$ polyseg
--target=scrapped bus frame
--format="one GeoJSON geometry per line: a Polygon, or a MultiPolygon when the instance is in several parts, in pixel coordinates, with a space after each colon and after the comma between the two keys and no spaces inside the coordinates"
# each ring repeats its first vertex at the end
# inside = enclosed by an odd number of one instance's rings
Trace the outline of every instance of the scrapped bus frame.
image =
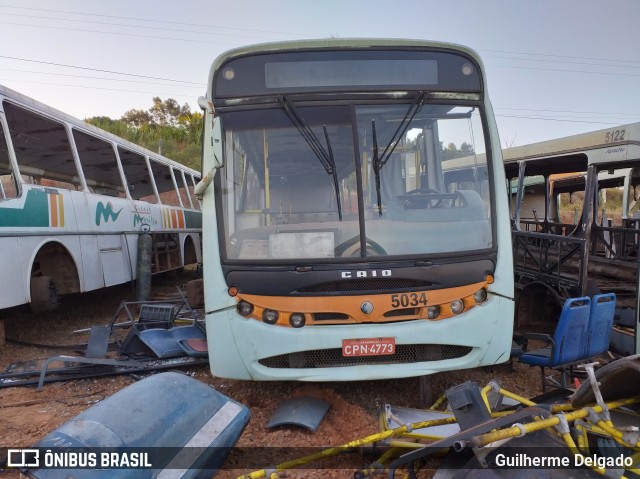
{"type": "Polygon", "coordinates": [[[639,320],[640,217],[636,204],[640,194],[640,122],[503,150],[508,187],[512,197],[511,208],[516,288],[520,292],[516,312],[516,330],[537,317],[554,317],[562,301],[568,297],[590,295],[600,291],[616,293],[617,305],[611,339],[611,350],[626,355],[640,353],[639,320]],[[613,188],[621,198],[621,210],[612,217],[611,211],[606,209],[607,192],[613,188]],[[561,218],[560,201],[571,205],[575,212],[561,218]]]}
{"type": "MultiPolygon", "coordinates": [[[[249,380],[295,380],[318,381],[424,377],[442,371],[463,369],[508,361],[511,346],[513,319],[513,279],[507,197],[497,129],[487,93],[481,60],[472,50],[457,45],[409,40],[334,39],[250,46],[225,53],[214,62],[210,72],[207,95],[198,101],[205,112],[204,178],[195,191],[203,197],[205,309],[211,371],[215,376],[249,380]],[[344,177],[331,180],[333,151],[350,141],[359,146],[355,120],[348,124],[352,133],[330,138],[332,124],[323,127],[311,114],[313,106],[351,105],[353,113],[360,104],[401,104],[403,113],[409,105],[463,105],[468,108],[455,118],[464,118],[472,110],[481,110],[482,139],[492,163],[483,169],[489,200],[473,187],[474,178],[436,163],[437,153],[427,168],[466,187],[441,193],[425,192],[425,203],[453,205],[456,198],[470,208],[477,200],[479,214],[466,221],[463,233],[451,239],[455,253],[386,255],[384,247],[360,233],[345,243],[343,215],[353,214],[361,229],[365,219],[372,222],[389,214],[392,206],[385,202],[375,188],[375,160],[363,153],[364,168],[355,155],[356,177],[351,189],[344,187],[344,177]],[[266,133],[247,150],[231,136],[234,127],[224,114],[250,112],[246,119],[254,123],[270,109],[281,109],[283,125],[287,123],[285,112],[317,156],[308,162],[315,169],[325,166],[316,177],[326,182],[333,210],[320,213],[304,235],[291,234],[299,224],[277,227],[297,215],[288,202],[266,192],[280,185],[302,188],[276,173],[279,139],[266,133]],[[442,75],[474,75],[481,90],[450,91],[438,84],[382,86],[379,73],[368,86],[331,84],[347,74],[339,59],[352,54],[364,71],[394,71],[370,67],[381,55],[387,61],[420,53],[464,58],[453,73],[442,65],[442,75]],[[230,192],[250,173],[247,158],[259,147],[262,203],[242,216],[234,217],[238,205],[230,192]],[[269,238],[251,243],[226,236],[230,221],[242,233],[249,231],[248,220],[274,232],[269,238]],[[487,249],[464,250],[463,241],[477,244],[483,232],[473,230],[476,223],[490,228],[492,243],[487,249]],[[319,257],[310,259],[314,252],[301,243],[306,239],[316,242],[319,257]],[[254,62],[267,64],[249,73],[242,69],[254,62]],[[324,68],[305,67],[319,57],[324,68]],[[231,160],[239,156],[236,179],[231,160]],[[298,258],[286,257],[294,250],[305,252],[298,258]],[[326,68],[338,68],[336,76],[327,75],[326,68]],[[233,90],[233,79],[241,79],[237,90],[233,90]],[[296,75],[303,77],[304,83],[295,84],[296,75]]],[[[423,213],[439,219],[429,224],[435,230],[446,231],[449,213],[445,210],[423,213]]],[[[421,144],[430,155],[438,145],[430,131],[421,144]]],[[[406,184],[412,167],[408,159],[402,170],[406,184]]],[[[404,235],[389,224],[385,235],[404,235]]],[[[378,175],[393,174],[389,164],[378,175]]],[[[393,128],[404,122],[400,113],[393,128]]],[[[366,130],[376,129],[369,119],[366,130]]],[[[380,152],[390,145],[380,142],[380,152]]]]}
{"type": "Polygon", "coordinates": [[[200,177],[200,173],[5,87],[0,85],[0,253],[2,257],[0,309],[29,303],[35,312],[56,309],[59,295],[85,292],[136,280],[137,238],[143,232],[152,236],[151,262],[152,274],[179,269],[188,264],[201,262],[201,218],[200,203],[192,193],[200,177]]]}

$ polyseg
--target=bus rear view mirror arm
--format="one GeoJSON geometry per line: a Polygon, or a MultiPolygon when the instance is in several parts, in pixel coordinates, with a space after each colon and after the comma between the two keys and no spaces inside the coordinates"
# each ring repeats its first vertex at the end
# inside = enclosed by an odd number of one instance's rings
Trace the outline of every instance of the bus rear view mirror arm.
{"type": "Polygon", "coordinates": [[[215,175],[216,170],[218,167],[213,166],[209,171],[196,185],[194,189],[194,194],[198,200],[202,200],[205,192],[211,183],[215,175]]]}

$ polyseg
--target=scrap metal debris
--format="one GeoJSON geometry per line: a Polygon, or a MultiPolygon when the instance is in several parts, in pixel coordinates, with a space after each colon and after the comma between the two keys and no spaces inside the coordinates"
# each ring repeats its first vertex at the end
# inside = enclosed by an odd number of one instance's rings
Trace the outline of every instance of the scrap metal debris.
{"type": "Polygon", "coordinates": [[[108,325],[95,327],[75,332],[90,332],[83,356],[58,355],[43,359],[11,364],[0,377],[0,388],[7,387],[37,385],[39,389],[46,383],[113,375],[151,372],[208,363],[205,328],[199,312],[190,306],[179,287],[178,293],[155,301],[122,301],[108,325]]]}
{"type": "Polygon", "coordinates": [[[380,473],[390,477],[416,477],[416,472],[429,463],[428,458],[438,457],[442,466],[435,474],[438,479],[457,479],[509,477],[562,478],[568,475],[578,478],[604,477],[621,478],[640,477],[640,355],[620,359],[594,372],[593,364],[585,366],[589,377],[575,393],[567,390],[528,399],[504,389],[496,380],[481,388],[476,383],[467,382],[449,389],[429,410],[414,410],[386,405],[380,412],[380,432],[375,434],[270,467],[245,474],[238,479],[277,478],[280,472],[309,465],[328,457],[351,452],[377,451],[353,477],[364,479],[380,473]]]}
{"type": "Polygon", "coordinates": [[[321,399],[310,397],[303,397],[286,400],[280,404],[267,425],[267,429],[285,425],[292,425],[306,428],[311,431],[316,431],[324,416],[330,407],[330,404],[321,399]]]}

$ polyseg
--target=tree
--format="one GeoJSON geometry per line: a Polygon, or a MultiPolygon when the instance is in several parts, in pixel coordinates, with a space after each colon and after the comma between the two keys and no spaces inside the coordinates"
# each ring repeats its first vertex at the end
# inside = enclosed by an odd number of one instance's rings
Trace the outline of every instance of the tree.
{"type": "Polygon", "coordinates": [[[472,145],[463,141],[458,149],[454,143],[449,143],[445,149],[442,142],[440,142],[440,147],[442,155],[443,160],[447,160],[471,155],[474,154],[474,149],[472,145]]]}
{"type": "Polygon", "coordinates": [[[468,143],[464,142],[462,142],[460,146],[460,150],[459,151],[464,154],[461,156],[466,156],[470,155],[474,153],[474,149],[472,145],[468,143]]]}
{"type": "Polygon", "coordinates": [[[187,119],[191,117],[191,111],[188,103],[181,107],[179,105],[174,99],[170,98],[164,101],[162,101],[160,97],[153,97],[153,105],[149,111],[153,122],[158,125],[167,126],[178,126],[180,123],[180,118],[187,119]]]}
{"type": "Polygon", "coordinates": [[[133,109],[128,111],[123,115],[121,119],[131,126],[136,127],[140,127],[145,124],[151,123],[152,119],[151,115],[146,111],[138,109],[133,109]]]}
{"type": "Polygon", "coordinates": [[[172,98],[163,101],[160,97],[154,97],[152,107],[147,110],[137,109],[128,110],[120,119],[116,120],[103,116],[90,118],[85,121],[134,143],[153,151],[159,151],[161,146],[161,154],[195,169],[200,169],[201,159],[203,124],[203,115],[199,112],[192,113],[189,104],[181,106],[172,98]]]}

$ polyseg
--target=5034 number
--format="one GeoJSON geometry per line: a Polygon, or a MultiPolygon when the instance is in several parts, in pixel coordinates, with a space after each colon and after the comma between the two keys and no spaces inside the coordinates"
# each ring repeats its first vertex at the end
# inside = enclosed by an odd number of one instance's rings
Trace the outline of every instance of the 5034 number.
{"type": "Polygon", "coordinates": [[[425,291],[420,293],[413,293],[393,294],[391,297],[391,307],[393,308],[427,306],[427,300],[425,291]]]}

